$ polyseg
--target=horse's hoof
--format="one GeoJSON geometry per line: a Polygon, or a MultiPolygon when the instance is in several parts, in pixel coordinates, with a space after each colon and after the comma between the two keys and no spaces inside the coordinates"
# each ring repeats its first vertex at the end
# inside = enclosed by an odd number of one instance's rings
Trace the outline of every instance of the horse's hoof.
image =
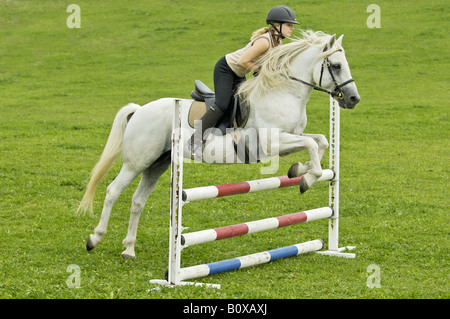
{"type": "Polygon", "coordinates": [[[123,259],[134,259],[137,258],[133,255],[128,254],[124,253],[122,255],[123,259]]]}
{"type": "Polygon", "coordinates": [[[92,242],[91,240],[91,236],[89,236],[86,243],[86,247],[87,251],[90,251],[95,248],[95,247],[92,242]]]}
{"type": "Polygon", "coordinates": [[[293,178],[299,176],[297,175],[296,174],[298,170],[298,166],[299,164],[297,163],[292,165],[291,164],[290,170],[289,168],[288,174],[287,174],[289,178],[293,178]]]}
{"type": "Polygon", "coordinates": [[[305,178],[302,178],[299,185],[299,189],[301,194],[305,193],[309,188],[309,187],[306,181],[305,182],[305,178]]]}
{"type": "Polygon", "coordinates": [[[288,172],[288,177],[291,178],[302,176],[308,172],[309,167],[308,165],[304,165],[300,162],[299,162],[292,165],[291,166],[288,172]]]}

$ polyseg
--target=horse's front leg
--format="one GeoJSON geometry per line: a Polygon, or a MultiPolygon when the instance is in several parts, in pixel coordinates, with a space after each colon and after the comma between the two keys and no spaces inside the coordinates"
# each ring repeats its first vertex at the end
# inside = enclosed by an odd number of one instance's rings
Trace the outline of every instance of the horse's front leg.
{"type": "Polygon", "coordinates": [[[303,134],[303,136],[310,137],[314,139],[318,146],[318,151],[319,161],[321,161],[324,154],[327,149],[328,149],[329,145],[327,138],[322,134],[303,134]]]}
{"type": "MultiPolygon", "coordinates": [[[[319,162],[321,162],[323,156],[329,145],[327,140],[325,136],[321,134],[302,134],[302,136],[310,137],[314,139],[318,146],[318,152],[319,162]]],[[[305,174],[310,170],[311,166],[310,162],[306,162],[304,165],[300,162],[299,162],[292,165],[289,170],[288,175],[291,178],[300,176],[305,174]]]]}
{"type": "Polygon", "coordinates": [[[322,175],[322,170],[320,161],[328,144],[324,136],[323,137],[317,137],[320,135],[299,135],[284,133],[280,133],[280,155],[293,153],[305,149],[309,152],[310,160],[307,164],[303,165],[299,163],[294,164],[290,169],[288,173],[289,177],[294,177],[304,175],[300,184],[300,192],[303,193],[307,191],[322,175]],[[320,140],[320,143],[316,142],[320,140]]]}

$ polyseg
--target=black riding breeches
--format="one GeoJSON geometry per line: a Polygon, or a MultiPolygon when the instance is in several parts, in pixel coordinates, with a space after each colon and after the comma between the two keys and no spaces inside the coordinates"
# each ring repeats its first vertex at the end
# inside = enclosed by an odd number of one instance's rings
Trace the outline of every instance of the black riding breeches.
{"type": "Polygon", "coordinates": [[[232,70],[227,63],[225,57],[223,57],[215,64],[214,75],[215,103],[219,108],[224,113],[228,108],[230,104],[232,96],[236,93],[238,86],[247,78],[243,77],[238,77],[232,70]]]}

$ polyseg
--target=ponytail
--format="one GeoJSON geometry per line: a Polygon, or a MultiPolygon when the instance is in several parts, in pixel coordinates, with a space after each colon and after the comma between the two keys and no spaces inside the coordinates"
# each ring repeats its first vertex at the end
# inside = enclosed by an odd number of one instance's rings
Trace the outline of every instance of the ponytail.
{"type": "MultiPolygon", "coordinates": [[[[274,29],[272,25],[269,27],[264,27],[257,30],[253,32],[252,37],[251,35],[250,41],[252,41],[259,37],[260,36],[268,32],[272,32],[270,33],[273,34],[275,30],[274,29]]],[[[278,41],[280,41],[279,39],[278,41]]]]}
{"type": "Polygon", "coordinates": [[[259,29],[255,31],[254,31],[250,39],[252,41],[262,35],[270,31],[270,28],[268,27],[264,27],[259,29]]]}

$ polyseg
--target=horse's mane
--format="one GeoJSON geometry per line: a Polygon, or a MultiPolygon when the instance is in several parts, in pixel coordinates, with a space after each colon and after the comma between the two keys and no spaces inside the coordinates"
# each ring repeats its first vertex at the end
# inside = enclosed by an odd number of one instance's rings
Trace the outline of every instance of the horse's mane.
{"type": "MultiPolygon", "coordinates": [[[[315,32],[311,30],[301,30],[301,37],[294,38],[290,43],[271,49],[265,57],[261,61],[260,71],[256,77],[253,77],[244,82],[238,89],[238,94],[241,99],[248,101],[253,94],[260,95],[267,93],[269,89],[279,88],[284,85],[290,78],[291,62],[295,56],[312,46],[322,48],[329,42],[331,36],[320,31],[315,32]]],[[[322,53],[326,55],[332,52],[337,44],[322,53]]]]}

